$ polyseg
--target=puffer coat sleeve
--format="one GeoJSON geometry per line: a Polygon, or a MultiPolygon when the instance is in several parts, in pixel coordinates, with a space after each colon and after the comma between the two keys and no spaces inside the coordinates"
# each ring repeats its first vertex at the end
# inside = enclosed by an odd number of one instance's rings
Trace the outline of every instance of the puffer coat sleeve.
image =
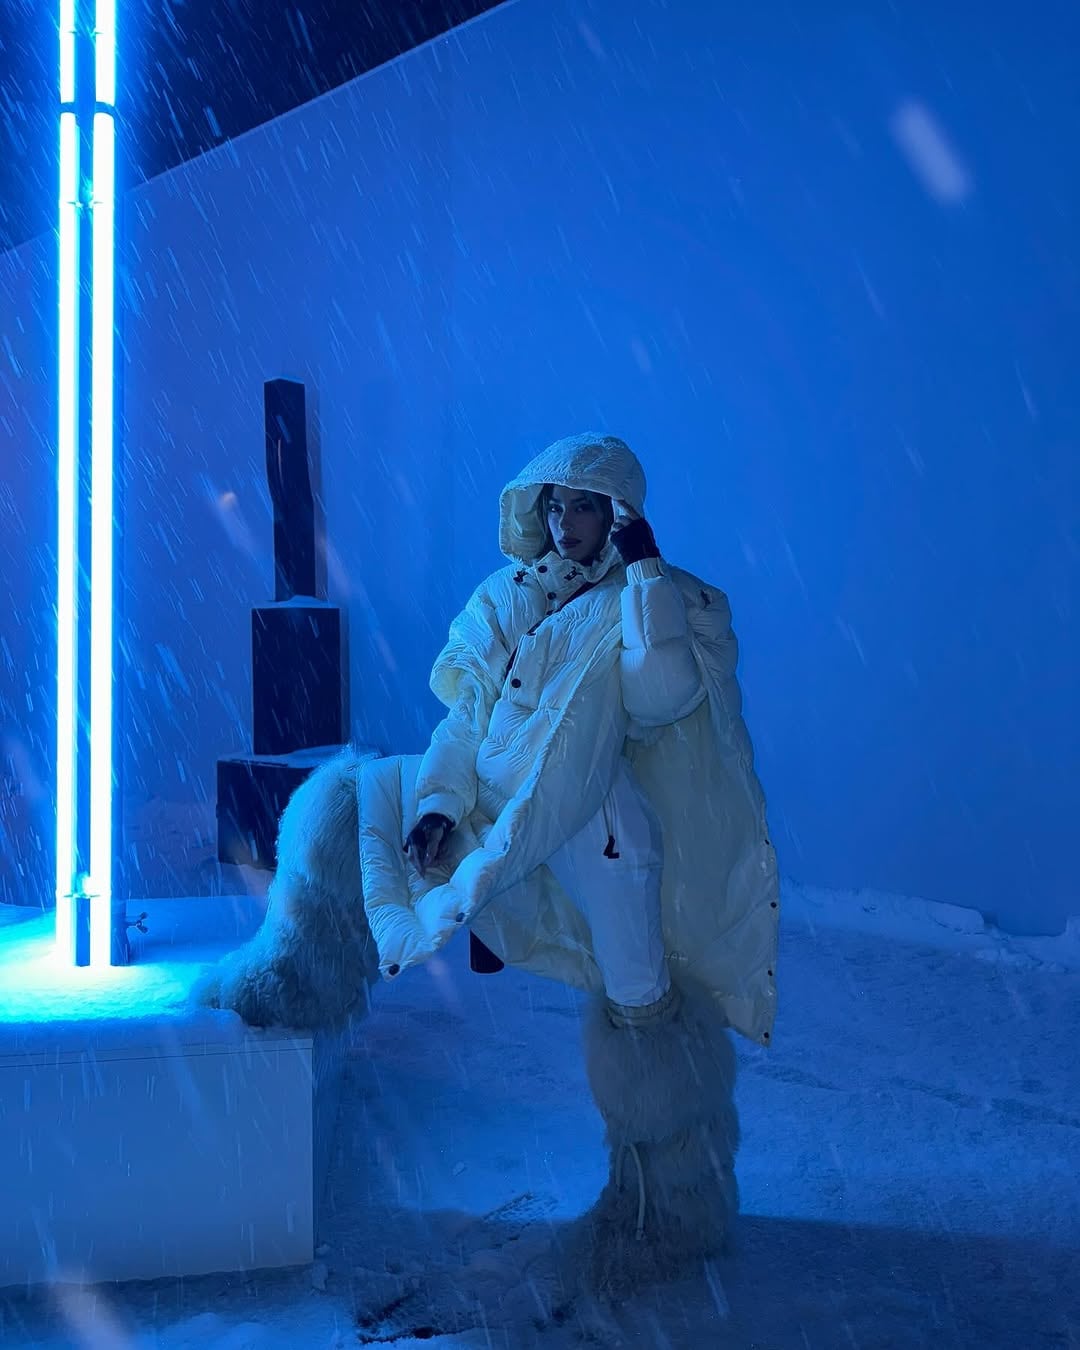
{"type": "Polygon", "coordinates": [[[708,696],[694,648],[686,599],[674,579],[663,571],[658,559],[648,558],[628,565],[622,598],[622,640],[621,669],[623,702],[628,715],[641,727],[663,727],[690,715],[708,696]]]}
{"type": "Polygon", "coordinates": [[[479,586],[462,612],[452,622],[447,643],[434,665],[430,681],[431,689],[449,711],[435,730],[419,770],[416,786],[418,817],[431,813],[444,814],[456,826],[475,808],[477,795],[476,754],[487,730],[510,655],[497,617],[497,574],[479,586]]]}

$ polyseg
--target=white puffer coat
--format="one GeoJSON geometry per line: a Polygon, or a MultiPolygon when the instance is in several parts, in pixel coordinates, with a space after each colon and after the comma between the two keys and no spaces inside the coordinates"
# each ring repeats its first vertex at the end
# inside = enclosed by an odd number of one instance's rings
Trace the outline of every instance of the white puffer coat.
{"type": "Polygon", "coordinates": [[[735,1030],[768,1044],[774,1016],[779,881],[735,675],[737,648],[725,595],[688,573],[652,559],[625,568],[611,543],[593,566],[582,570],[544,548],[548,541],[535,507],[544,484],[554,483],[622,499],[643,514],[646,484],[640,464],[622,440],[585,435],[558,442],[531,462],[501,496],[500,545],[512,563],[483,581],[455,621],[431,675],[431,688],[449,710],[425,756],[373,760],[360,767],[360,850],[365,904],[384,975],[393,976],[434,954],[460,927],[468,926],[504,961],[597,993],[603,989],[586,922],[543,863],[596,814],[608,793],[620,754],[627,755],[658,816],[664,833],[663,919],[669,963],[712,990],[735,1030]],[[420,815],[436,810],[457,822],[446,860],[421,880],[403,854],[402,837],[420,815]],[[566,603],[588,580],[594,588],[566,603]]]}

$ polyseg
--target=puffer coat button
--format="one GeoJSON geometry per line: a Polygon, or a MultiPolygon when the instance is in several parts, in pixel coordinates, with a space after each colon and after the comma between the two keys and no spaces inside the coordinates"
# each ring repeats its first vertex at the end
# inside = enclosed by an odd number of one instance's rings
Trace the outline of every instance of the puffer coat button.
{"type": "Polygon", "coordinates": [[[537,570],[541,574],[545,574],[548,570],[547,565],[540,565],[537,570]]]}
{"type": "Polygon", "coordinates": [[[521,687],[521,680],[517,678],[513,678],[511,681],[511,686],[516,689],[521,687]]]}
{"type": "Polygon", "coordinates": [[[546,597],[550,600],[554,600],[558,594],[554,592],[548,592],[546,597]]]}

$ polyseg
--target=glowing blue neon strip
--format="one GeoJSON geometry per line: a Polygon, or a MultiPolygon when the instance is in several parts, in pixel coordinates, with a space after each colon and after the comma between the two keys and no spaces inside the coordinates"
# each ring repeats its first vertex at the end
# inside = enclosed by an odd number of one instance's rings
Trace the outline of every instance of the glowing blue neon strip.
{"type": "Polygon", "coordinates": [[[58,577],[57,610],[58,633],[56,801],[57,819],[56,850],[56,941],[61,960],[74,960],[74,918],[76,811],[77,638],[78,408],[79,322],[78,137],[75,113],[63,112],[60,118],[58,381],[58,577]]]}
{"type": "Polygon", "coordinates": [[[95,96],[97,104],[116,105],[116,13],[115,0],[97,0],[95,19],[95,96]]]}
{"type": "Polygon", "coordinates": [[[60,100],[62,104],[72,104],[75,99],[75,39],[76,33],[75,0],[61,0],[60,5],[59,33],[60,43],[60,100]]]}
{"type": "Polygon", "coordinates": [[[58,591],[56,929],[58,952],[63,960],[84,959],[76,953],[76,907],[85,899],[89,912],[89,964],[109,965],[112,954],[113,795],[114,469],[116,127],[112,110],[116,100],[116,0],[80,0],[59,0],[60,155],[58,319],[58,591]],[[80,389],[80,307],[88,272],[90,301],[90,390],[80,389]],[[93,72],[77,61],[77,31],[85,26],[93,2],[93,72]],[[79,84],[93,76],[93,126],[80,126],[79,84]],[[78,669],[80,645],[89,637],[89,703],[80,704],[78,669]],[[92,153],[92,185],[88,201],[82,184],[81,139],[88,138],[92,153]],[[79,858],[80,802],[88,809],[89,859],[79,858]],[[90,259],[80,256],[81,213],[90,209],[90,259]],[[89,509],[89,559],[80,556],[80,515],[89,509]],[[90,729],[88,762],[80,763],[78,733],[82,717],[90,729]],[[80,567],[89,575],[89,613],[79,612],[80,567]],[[89,393],[89,448],[81,443],[81,409],[89,393]],[[89,503],[85,499],[85,470],[89,469],[89,503]]]}
{"type": "Polygon", "coordinates": [[[90,898],[90,965],[109,964],[111,957],[111,911],[113,808],[113,616],[114,593],[114,282],[115,122],[111,113],[97,112],[93,120],[92,256],[93,272],[92,306],[90,655],[91,667],[90,712],[90,874],[86,888],[90,898]]]}

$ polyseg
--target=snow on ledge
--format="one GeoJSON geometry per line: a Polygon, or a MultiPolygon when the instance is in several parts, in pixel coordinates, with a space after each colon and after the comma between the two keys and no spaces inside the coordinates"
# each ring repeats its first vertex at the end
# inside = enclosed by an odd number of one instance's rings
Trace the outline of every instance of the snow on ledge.
{"type": "Polygon", "coordinates": [[[247,1045],[286,1041],[310,1043],[310,1035],[278,1030],[257,1031],[246,1027],[235,1014],[194,1006],[189,999],[191,984],[203,968],[253,934],[266,907],[263,901],[243,896],[129,904],[129,916],[147,912],[147,935],[134,934],[134,959],[131,965],[101,969],[75,968],[60,961],[55,951],[53,913],[19,906],[0,906],[0,1058],[11,1055],[56,1058],[92,1051],[98,1058],[166,1050],[171,1053],[210,1052],[247,1045]]]}
{"type": "Polygon", "coordinates": [[[785,881],[783,886],[784,918],[814,927],[841,928],[914,944],[967,952],[980,960],[1023,968],[1040,967],[1053,972],[1080,972],[1080,915],[1069,918],[1064,932],[1055,936],[1013,936],[991,925],[978,911],[960,906],[870,890],[838,891],[785,881]]]}

